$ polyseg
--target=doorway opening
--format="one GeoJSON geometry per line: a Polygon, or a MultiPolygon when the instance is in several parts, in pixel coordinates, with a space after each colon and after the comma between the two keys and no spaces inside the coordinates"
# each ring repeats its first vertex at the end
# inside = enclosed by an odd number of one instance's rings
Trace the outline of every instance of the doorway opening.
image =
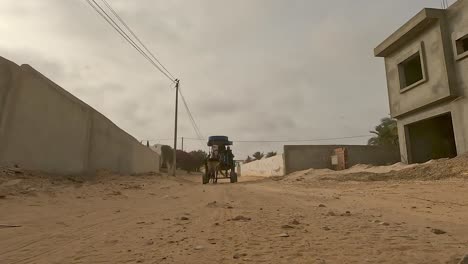
{"type": "Polygon", "coordinates": [[[439,116],[414,123],[406,126],[408,153],[409,163],[423,163],[433,159],[448,158],[452,158],[457,156],[457,152],[451,114],[447,113],[439,116]]]}

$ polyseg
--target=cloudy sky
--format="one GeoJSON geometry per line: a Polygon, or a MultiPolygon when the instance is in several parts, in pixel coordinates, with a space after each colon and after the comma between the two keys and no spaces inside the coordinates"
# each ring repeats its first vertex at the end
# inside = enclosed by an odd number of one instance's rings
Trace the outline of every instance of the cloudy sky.
{"type": "MultiPolygon", "coordinates": [[[[307,0],[107,0],[173,74],[181,80],[181,88],[204,136],[219,134],[227,135],[234,140],[284,140],[332,138],[365,135],[384,117],[389,114],[383,59],[373,57],[373,48],[425,6],[440,8],[440,0],[329,0],[323,1],[307,0]]],[[[19,64],[29,64],[67,90],[105,115],[136,138],[157,140],[152,142],[169,144],[173,134],[174,92],[169,81],[132,48],[83,0],[0,0],[0,55],[19,64]]],[[[235,147],[237,157],[242,158],[255,151],[281,150],[282,143],[238,143],[235,147]]],[[[182,107],[180,111],[179,135],[189,138],[197,137],[182,107]]],[[[367,138],[310,142],[318,144],[340,143],[366,144],[367,138]]],[[[185,149],[202,148],[201,142],[185,140],[185,149]]]]}

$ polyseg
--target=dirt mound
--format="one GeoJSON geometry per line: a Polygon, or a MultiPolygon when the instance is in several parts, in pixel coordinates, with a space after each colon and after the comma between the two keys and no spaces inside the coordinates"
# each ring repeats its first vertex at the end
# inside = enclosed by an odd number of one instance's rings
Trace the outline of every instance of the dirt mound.
{"type": "Polygon", "coordinates": [[[145,178],[152,179],[156,176],[162,176],[158,173],[149,173],[134,175],[126,175],[116,174],[106,170],[99,170],[94,173],[88,174],[68,175],[56,174],[27,170],[17,167],[0,167],[0,200],[6,197],[19,196],[34,196],[45,193],[51,196],[55,196],[58,192],[66,192],[66,188],[80,188],[84,186],[89,186],[103,184],[113,187],[109,189],[111,194],[116,195],[119,190],[143,190],[145,186],[134,181],[136,178],[140,179],[145,178]]]}
{"type": "Polygon", "coordinates": [[[377,166],[362,164],[358,164],[346,170],[342,171],[338,171],[335,173],[343,174],[356,173],[360,172],[379,173],[385,173],[394,171],[398,171],[409,168],[413,167],[420,166],[420,164],[412,164],[410,165],[399,162],[392,165],[384,166],[377,166]]]}
{"type": "Polygon", "coordinates": [[[385,172],[381,173],[364,171],[365,172],[347,173],[343,173],[332,175],[324,175],[318,179],[323,180],[350,181],[374,181],[397,180],[438,180],[450,178],[468,178],[468,153],[452,159],[433,160],[424,164],[414,165],[404,169],[385,172]]]}
{"type": "Polygon", "coordinates": [[[51,175],[44,173],[26,170],[17,167],[9,168],[2,168],[0,170],[0,195],[7,197],[7,196],[28,195],[35,195],[39,192],[47,191],[51,189],[51,186],[69,184],[80,184],[84,181],[78,177],[69,177],[65,176],[51,175]]]}

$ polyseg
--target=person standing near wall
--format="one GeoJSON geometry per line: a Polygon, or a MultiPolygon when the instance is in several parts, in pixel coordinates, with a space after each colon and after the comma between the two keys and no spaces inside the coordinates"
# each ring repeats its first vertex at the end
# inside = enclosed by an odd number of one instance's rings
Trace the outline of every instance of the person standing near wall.
{"type": "Polygon", "coordinates": [[[234,157],[233,153],[232,152],[232,151],[228,145],[226,152],[226,156],[227,162],[225,163],[227,163],[233,167],[235,166],[234,157]]]}

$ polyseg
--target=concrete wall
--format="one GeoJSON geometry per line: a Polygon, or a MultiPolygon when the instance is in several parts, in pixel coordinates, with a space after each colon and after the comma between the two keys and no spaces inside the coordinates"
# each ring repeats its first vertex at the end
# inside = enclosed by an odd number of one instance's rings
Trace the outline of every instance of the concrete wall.
{"type": "Polygon", "coordinates": [[[424,29],[413,30],[411,34],[403,35],[404,30],[415,25],[414,21],[417,21],[421,13],[417,15],[396,32],[376,49],[376,55],[385,57],[390,107],[392,116],[397,118],[400,142],[401,160],[409,163],[407,126],[413,123],[447,113],[451,113],[454,129],[455,140],[458,154],[462,154],[468,151],[468,101],[467,97],[468,91],[468,56],[461,57],[456,54],[455,47],[455,40],[468,34],[468,0],[459,0],[446,10],[438,10],[434,12],[442,14],[439,18],[424,26],[424,29]],[[425,51],[425,63],[427,67],[427,82],[405,92],[400,91],[397,69],[398,58],[410,53],[413,48],[417,46],[424,41],[425,51]],[[391,47],[385,43],[391,41],[399,44],[386,52],[380,47],[391,47]],[[392,37],[397,35],[399,38],[392,37]]]}
{"type": "Polygon", "coordinates": [[[384,165],[398,163],[400,160],[399,154],[397,149],[388,149],[374,146],[356,145],[286,145],[284,148],[284,153],[285,173],[288,174],[294,172],[312,168],[317,169],[323,169],[325,168],[332,169],[331,158],[335,149],[342,147],[346,148],[348,153],[348,166],[353,166],[357,164],[384,165]]]}
{"type": "MultiPolygon", "coordinates": [[[[456,78],[456,87],[459,97],[450,103],[450,105],[454,126],[457,149],[458,153],[461,154],[468,152],[468,71],[468,56],[461,58],[456,56],[455,51],[452,59],[454,62],[455,66],[454,70],[456,78]]],[[[450,42],[452,42],[452,49],[454,49],[454,41],[461,35],[468,35],[468,0],[460,0],[447,10],[448,32],[450,35],[450,42]]]]}
{"type": "Polygon", "coordinates": [[[241,164],[241,176],[260,176],[264,177],[277,176],[284,176],[284,162],[283,155],[277,155],[272,157],[244,164],[241,164]]]}
{"type": "Polygon", "coordinates": [[[105,169],[120,173],[140,173],[152,171],[159,171],[159,155],[148,149],[101,114],[72,95],[45,77],[28,65],[19,66],[5,59],[0,57],[0,165],[11,166],[15,164],[27,169],[38,170],[55,173],[72,174],[93,172],[98,169],[105,169]]]}
{"type": "Polygon", "coordinates": [[[412,41],[408,42],[392,54],[385,58],[385,66],[387,70],[388,90],[391,114],[394,118],[439,101],[450,98],[453,94],[449,85],[449,74],[447,64],[447,58],[451,57],[450,54],[445,53],[442,43],[443,32],[441,28],[441,20],[430,25],[423,31],[418,34],[412,41]],[[405,89],[400,86],[400,76],[398,66],[399,64],[418,51],[420,52],[423,66],[423,72],[425,79],[418,85],[405,89]]]}

